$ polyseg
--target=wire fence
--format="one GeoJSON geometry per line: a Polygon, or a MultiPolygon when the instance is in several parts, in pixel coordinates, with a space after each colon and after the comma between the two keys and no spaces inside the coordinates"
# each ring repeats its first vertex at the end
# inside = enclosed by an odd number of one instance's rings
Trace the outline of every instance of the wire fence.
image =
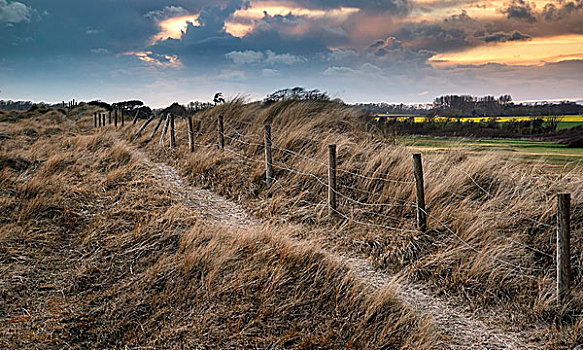
{"type": "MultiPolygon", "coordinates": [[[[339,198],[342,209],[331,207],[321,197],[318,203],[299,198],[295,203],[322,209],[326,207],[338,217],[348,222],[370,228],[386,230],[399,233],[419,233],[409,217],[405,217],[401,213],[417,210],[421,212],[470,251],[476,254],[485,255],[487,251],[478,247],[454,228],[454,224],[461,224],[468,228],[476,228],[484,234],[492,235],[547,259],[554,259],[555,255],[512,237],[518,233],[509,229],[484,228],[485,218],[475,215],[470,221],[459,216],[444,211],[437,213],[419,207],[415,201],[383,195],[384,186],[410,186],[412,195],[416,182],[413,176],[404,179],[380,172],[365,173],[340,166],[337,170],[348,183],[354,183],[349,177],[368,182],[370,187],[376,185],[382,189],[374,192],[369,189],[353,186],[341,181],[333,188],[323,175],[312,172],[315,167],[324,173],[330,164],[310,156],[281,146],[271,140],[271,149],[279,155],[271,165],[275,169],[312,180],[318,185],[320,191],[328,191],[339,198]],[[294,160],[307,161],[302,168],[294,167],[294,160]],[[349,193],[359,193],[362,199],[354,199],[349,193]],[[399,209],[399,215],[391,215],[391,209],[399,209]]],[[[424,156],[424,160],[443,170],[443,178],[454,172],[462,175],[478,190],[486,196],[481,200],[469,198],[465,195],[448,189],[442,191],[486,214],[491,218],[509,216],[528,221],[533,227],[551,230],[556,226],[518,211],[505,202],[499,199],[476,178],[466,170],[455,165],[424,156]]],[[[262,152],[266,148],[264,136],[255,134],[244,134],[231,127],[224,131],[223,138],[230,141],[221,149],[244,161],[257,165],[266,165],[262,152]]],[[[536,273],[549,270],[548,266],[523,266],[510,260],[495,256],[489,256],[492,260],[514,270],[529,279],[537,279],[536,273]]],[[[213,148],[221,148],[216,144],[199,144],[192,139],[180,138],[185,142],[192,142],[196,147],[213,148]]],[[[193,137],[209,139],[209,132],[193,132],[193,137]]],[[[547,202],[542,206],[547,208],[546,212],[542,212],[537,216],[548,215],[552,208],[547,197],[547,202]]],[[[275,175],[272,182],[281,190],[285,187],[275,175]]],[[[582,270],[577,263],[573,262],[573,269],[582,270]]],[[[324,143],[321,139],[313,142],[324,143]]]]}

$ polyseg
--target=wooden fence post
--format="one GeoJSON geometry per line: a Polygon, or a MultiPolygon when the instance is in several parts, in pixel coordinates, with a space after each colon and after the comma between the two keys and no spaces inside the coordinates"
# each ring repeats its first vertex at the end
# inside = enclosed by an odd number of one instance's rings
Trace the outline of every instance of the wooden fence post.
{"type": "Polygon", "coordinates": [[[98,126],[100,127],[102,126],[102,122],[101,113],[96,113],[98,120],[98,126]]]}
{"type": "Polygon", "coordinates": [[[141,111],[137,110],[139,111],[136,111],[135,117],[134,117],[132,125],[135,125],[137,122],[139,116],[139,112],[141,111]]]}
{"type": "Polygon", "coordinates": [[[189,143],[189,150],[190,152],[194,152],[194,132],[192,118],[189,114],[188,119],[188,125],[189,143]]]}
{"type": "Polygon", "coordinates": [[[558,224],[556,249],[557,269],[557,302],[558,306],[562,306],[565,296],[570,288],[571,282],[570,251],[570,199],[571,197],[569,193],[562,193],[557,195],[558,211],[558,224]]]}
{"type": "Polygon", "coordinates": [[[272,158],[271,149],[272,145],[271,138],[271,125],[265,125],[265,155],[266,169],[265,178],[267,189],[271,187],[273,181],[272,174],[273,174],[272,169],[272,158]]]}
{"type": "Polygon", "coordinates": [[[162,132],[160,139],[160,144],[163,148],[164,144],[164,139],[166,132],[167,132],[170,120],[170,114],[168,113],[166,117],[166,118],[162,132]]]}
{"type": "Polygon", "coordinates": [[[142,131],[147,127],[147,126],[155,117],[154,113],[150,118],[148,118],[136,133],[134,136],[134,140],[141,136],[142,131]]]}
{"type": "Polygon", "coordinates": [[[105,127],[106,125],[106,113],[102,113],[103,126],[105,127]]]}
{"type": "Polygon", "coordinates": [[[111,125],[112,123],[112,115],[111,111],[108,111],[108,124],[111,125]]]}
{"type": "Polygon", "coordinates": [[[223,149],[224,147],[224,128],[223,117],[224,116],[220,115],[218,117],[218,145],[219,149],[223,149]]]}
{"type": "Polygon", "coordinates": [[[94,112],[94,126],[96,129],[97,125],[97,112],[94,112]]]}
{"type": "Polygon", "coordinates": [[[328,173],[328,199],[329,213],[331,216],[335,214],[337,210],[337,200],[336,193],[337,189],[336,184],[337,167],[336,156],[336,144],[331,144],[327,146],[329,150],[328,173]]]}
{"type": "Polygon", "coordinates": [[[175,118],[173,114],[170,114],[170,147],[171,149],[175,148],[176,144],[175,137],[175,118]]]}
{"type": "Polygon", "coordinates": [[[124,127],[124,110],[122,110],[124,109],[120,110],[121,118],[121,127],[124,127]]]}
{"type": "Polygon", "coordinates": [[[118,111],[116,108],[114,111],[114,127],[118,128],[117,127],[118,123],[118,111]]]}
{"type": "Polygon", "coordinates": [[[163,113],[161,113],[158,121],[149,139],[149,140],[153,139],[163,120],[164,120],[163,113]]]}
{"type": "Polygon", "coordinates": [[[416,195],[417,217],[417,224],[420,231],[425,232],[427,228],[426,220],[427,216],[425,204],[424,183],[423,173],[422,162],[421,154],[413,154],[414,164],[414,173],[416,184],[416,195]]]}

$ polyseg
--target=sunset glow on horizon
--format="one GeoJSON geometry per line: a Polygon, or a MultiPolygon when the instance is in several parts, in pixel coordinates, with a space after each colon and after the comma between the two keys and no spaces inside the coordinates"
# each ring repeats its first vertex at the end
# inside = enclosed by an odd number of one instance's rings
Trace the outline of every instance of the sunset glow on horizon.
{"type": "Polygon", "coordinates": [[[439,54],[432,57],[428,60],[434,65],[440,66],[461,65],[478,65],[492,63],[511,65],[532,65],[536,66],[548,63],[554,63],[569,60],[583,60],[583,35],[566,35],[546,38],[535,38],[529,41],[513,42],[507,42],[474,47],[462,52],[439,54]]]}

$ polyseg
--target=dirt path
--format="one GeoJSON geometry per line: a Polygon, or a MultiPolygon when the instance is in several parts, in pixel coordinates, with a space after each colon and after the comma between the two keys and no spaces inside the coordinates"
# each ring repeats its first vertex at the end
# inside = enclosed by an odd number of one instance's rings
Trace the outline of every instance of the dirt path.
{"type": "MultiPolygon", "coordinates": [[[[433,295],[426,286],[401,280],[396,280],[394,276],[375,270],[367,259],[355,258],[350,258],[334,255],[340,260],[346,263],[356,275],[366,283],[377,289],[389,284],[396,289],[402,301],[421,314],[432,319],[442,332],[446,340],[442,347],[446,349],[534,349],[542,347],[523,342],[516,335],[508,333],[492,325],[487,324],[473,316],[467,311],[441,297],[433,295]]],[[[262,224],[258,221],[253,219],[241,206],[210,191],[189,185],[179,174],[177,170],[165,164],[151,161],[146,155],[139,151],[134,151],[139,153],[141,159],[154,170],[154,175],[167,184],[171,193],[186,206],[205,218],[227,226],[240,229],[262,224]]]]}

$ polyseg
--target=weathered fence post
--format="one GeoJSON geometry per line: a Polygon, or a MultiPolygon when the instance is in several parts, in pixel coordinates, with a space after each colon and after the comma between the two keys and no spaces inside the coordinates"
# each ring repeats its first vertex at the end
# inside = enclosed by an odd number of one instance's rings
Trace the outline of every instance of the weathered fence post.
{"type": "Polygon", "coordinates": [[[160,144],[163,148],[164,146],[164,139],[166,132],[167,132],[170,121],[170,114],[168,113],[166,117],[166,118],[162,132],[160,139],[160,144]]]}
{"type": "Polygon", "coordinates": [[[220,115],[218,117],[218,145],[219,149],[223,149],[224,147],[224,128],[223,117],[224,116],[220,115]]]}
{"type": "Polygon", "coordinates": [[[98,119],[98,126],[100,127],[102,126],[102,122],[101,113],[96,113],[96,115],[98,119]]]}
{"type": "Polygon", "coordinates": [[[139,111],[136,111],[135,117],[134,117],[132,125],[135,125],[137,122],[139,116],[139,112],[141,111],[137,110],[139,111]]]}
{"type": "Polygon", "coordinates": [[[124,121],[124,110],[122,110],[124,109],[120,110],[121,118],[121,127],[124,127],[125,122],[124,121]]]}
{"type": "Polygon", "coordinates": [[[414,173],[416,184],[416,195],[417,217],[417,224],[420,231],[425,232],[427,228],[426,220],[427,216],[425,204],[424,183],[423,173],[422,162],[421,154],[413,154],[414,164],[414,173]]]}
{"type": "Polygon", "coordinates": [[[106,113],[102,113],[103,125],[105,128],[106,124],[106,113]]]}
{"type": "Polygon", "coordinates": [[[148,118],[136,133],[134,136],[134,140],[141,136],[142,131],[147,127],[147,126],[155,117],[155,115],[153,115],[149,118],[148,118]]]}
{"type": "Polygon", "coordinates": [[[149,140],[153,139],[163,120],[164,120],[163,113],[161,113],[158,121],[149,139],[149,140]]]}
{"type": "Polygon", "coordinates": [[[108,111],[108,124],[111,125],[112,123],[112,115],[111,111],[108,111]]]}
{"type": "Polygon", "coordinates": [[[176,144],[175,139],[175,118],[173,114],[170,114],[170,147],[171,149],[175,148],[176,144]]]}
{"type": "Polygon", "coordinates": [[[331,144],[327,146],[329,150],[328,173],[328,199],[329,213],[331,216],[335,214],[337,210],[337,203],[336,190],[337,192],[336,181],[337,166],[336,157],[336,144],[331,144]]]}
{"type": "Polygon", "coordinates": [[[117,127],[118,121],[118,111],[116,108],[114,111],[114,127],[118,128],[117,127]]]}
{"type": "Polygon", "coordinates": [[[188,124],[189,142],[189,150],[190,152],[194,152],[194,132],[192,118],[189,114],[188,119],[188,124]]]}
{"type": "Polygon", "coordinates": [[[97,112],[94,112],[94,126],[96,129],[97,125],[97,112]]]}
{"type": "Polygon", "coordinates": [[[562,193],[557,195],[558,211],[558,224],[556,249],[557,269],[557,302],[558,306],[562,306],[564,298],[570,287],[571,283],[570,250],[570,199],[571,197],[569,193],[562,193]]]}
{"type": "Polygon", "coordinates": [[[272,158],[271,149],[272,145],[271,138],[271,125],[265,125],[265,155],[266,169],[265,178],[267,189],[271,187],[273,181],[272,174],[272,158]]]}

